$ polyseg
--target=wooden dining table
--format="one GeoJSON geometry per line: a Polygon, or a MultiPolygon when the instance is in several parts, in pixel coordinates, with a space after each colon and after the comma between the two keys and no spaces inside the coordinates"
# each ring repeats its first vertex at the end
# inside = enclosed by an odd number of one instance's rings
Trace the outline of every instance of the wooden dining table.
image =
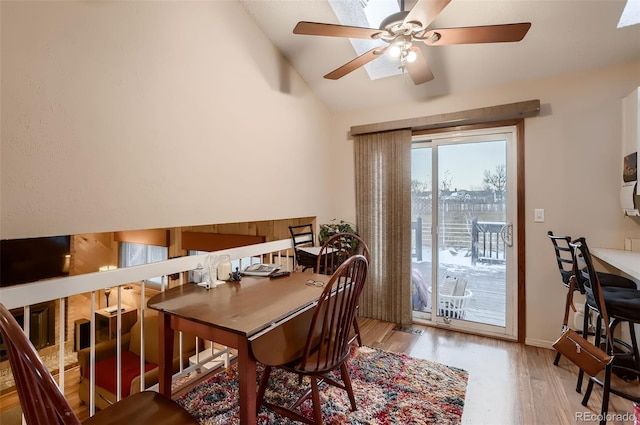
{"type": "Polygon", "coordinates": [[[159,391],[166,396],[171,396],[173,344],[175,331],[181,331],[237,349],[240,424],[256,424],[256,407],[257,361],[267,364],[281,364],[299,356],[308,333],[310,319],[323,287],[309,282],[327,282],[329,276],[310,273],[294,272],[289,276],[277,278],[243,276],[241,282],[229,282],[210,289],[189,283],[169,289],[151,298],[147,304],[150,309],[157,310],[159,315],[159,391]]]}

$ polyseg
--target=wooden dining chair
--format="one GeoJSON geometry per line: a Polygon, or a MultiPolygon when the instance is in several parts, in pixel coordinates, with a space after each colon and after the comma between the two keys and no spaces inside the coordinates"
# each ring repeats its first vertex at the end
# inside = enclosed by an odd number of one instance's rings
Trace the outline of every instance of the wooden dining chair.
{"type": "Polygon", "coordinates": [[[325,383],[346,390],[351,404],[352,411],[357,410],[356,403],[346,363],[350,350],[349,337],[360,294],[364,285],[369,264],[363,255],[356,255],[347,259],[328,280],[314,310],[302,356],[289,363],[276,366],[266,365],[261,378],[257,398],[257,408],[264,406],[282,415],[297,421],[314,424],[323,424],[320,400],[319,385],[325,383]],[[265,400],[265,394],[273,367],[278,367],[290,372],[309,377],[311,388],[306,391],[291,406],[279,406],[265,400]],[[311,397],[313,408],[313,419],[303,416],[298,408],[303,402],[311,397]],[[328,376],[330,372],[339,369],[342,383],[328,376]]]}
{"type": "Polygon", "coordinates": [[[319,252],[316,267],[316,273],[329,275],[333,274],[342,263],[348,258],[358,254],[363,255],[369,262],[370,258],[370,252],[368,247],[364,240],[358,235],[351,233],[338,233],[333,235],[324,243],[319,252]]]}
{"type": "Polygon", "coordinates": [[[25,334],[13,316],[4,305],[0,304],[0,336],[7,352],[20,403],[27,425],[52,425],[56,424],[67,425],[118,425],[123,424],[184,425],[199,424],[188,412],[172,400],[156,392],[146,391],[134,394],[98,412],[93,416],[82,422],[78,418],[25,334]]]}
{"type": "MultiPolygon", "coordinates": [[[[323,245],[320,249],[315,270],[318,273],[329,275],[333,274],[342,263],[348,258],[354,255],[362,255],[370,262],[370,252],[368,247],[364,240],[358,235],[351,233],[338,233],[331,236],[323,245]]],[[[357,309],[353,323],[354,335],[351,342],[357,339],[359,346],[363,346],[359,327],[357,320],[357,309]]]]}

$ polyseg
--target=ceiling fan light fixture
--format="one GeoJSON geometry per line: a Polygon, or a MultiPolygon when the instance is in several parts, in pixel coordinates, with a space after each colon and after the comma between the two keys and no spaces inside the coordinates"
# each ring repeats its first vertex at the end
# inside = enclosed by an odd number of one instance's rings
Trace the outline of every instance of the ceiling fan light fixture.
{"type": "Polygon", "coordinates": [[[389,49],[389,55],[393,58],[400,58],[403,62],[407,60],[408,53],[413,53],[415,61],[415,52],[411,52],[412,43],[410,36],[405,36],[401,35],[396,37],[390,44],[389,49]]]}
{"type": "Polygon", "coordinates": [[[405,58],[408,63],[414,63],[417,58],[417,54],[415,51],[411,50],[409,51],[408,51],[405,58]]]}
{"type": "Polygon", "coordinates": [[[394,58],[398,58],[401,56],[402,52],[402,48],[397,44],[392,44],[389,48],[389,55],[394,58]]]}

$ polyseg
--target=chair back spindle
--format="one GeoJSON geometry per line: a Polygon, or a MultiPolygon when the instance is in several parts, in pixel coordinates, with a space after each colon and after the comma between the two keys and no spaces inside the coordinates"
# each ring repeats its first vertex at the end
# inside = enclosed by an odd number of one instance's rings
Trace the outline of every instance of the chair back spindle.
{"type": "Polygon", "coordinates": [[[303,353],[301,357],[289,363],[277,366],[266,365],[260,381],[257,397],[257,407],[264,406],[284,416],[300,422],[322,425],[323,421],[318,384],[323,382],[346,391],[353,411],[357,409],[356,401],[346,363],[350,352],[350,331],[355,318],[359,297],[365,283],[368,266],[367,259],[362,255],[354,255],[345,260],[331,277],[325,286],[313,313],[303,353]],[[299,375],[299,383],[302,384],[302,376],[308,376],[311,386],[291,406],[284,406],[264,400],[271,372],[274,367],[279,367],[299,375]],[[313,420],[306,416],[299,408],[308,398],[312,402],[313,420]],[[330,373],[339,370],[342,382],[330,373]]]}
{"type": "Polygon", "coordinates": [[[28,425],[51,425],[55,424],[70,425],[80,425],[81,423],[34,348],[13,316],[4,305],[0,304],[0,333],[8,354],[10,364],[23,413],[28,425]]]}
{"type": "Polygon", "coordinates": [[[597,306],[597,310],[603,317],[607,317],[606,307],[602,302],[602,288],[598,274],[595,269],[590,252],[584,237],[581,237],[570,243],[572,249],[573,261],[573,273],[576,277],[576,281],[580,284],[587,296],[592,297],[595,302],[595,306],[597,306]]]}
{"type": "MultiPolygon", "coordinates": [[[[3,304],[0,304],[0,336],[8,354],[10,364],[23,413],[28,425],[81,425],[81,423],[34,348],[15,319],[3,304]]],[[[84,425],[118,425],[125,423],[140,425],[197,425],[197,421],[185,410],[171,399],[153,391],[144,391],[127,397],[97,413],[84,421],[84,425]]]]}
{"type": "Polygon", "coordinates": [[[370,254],[368,246],[360,236],[352,233],[338,233],[331,236],[323,245],[318,256],[316,268],[316,272],[329,275],[333,274],[342,263],[348,258],[354,255],[363,255],[369,263],[370,259],[370,254]]]}
{"type": "MultiPolygon", "coordinates": [[[[574,274],[573,269],[573,253],[570,245],[571,237],[567,236],[560,236],[554,235],[552,231],[549,230],[547,234],[553,245],[556,257],[558,268],[561,275],[562,282],[565,287],[569,288],[569,278],[574,274]]],[[[578,287],[574,288],[584,294],[584,289],[582,286],[582,281],[581,279],[576,282],[578,287]]]]}
{"type": "Polygon", "coordinates": [[[319,300],[311,323],[300,368],[307,372],[323,372],[331,370],[344,361],[349,354],[350,348],[350,334],[358,304],[358,300],[366,279],[368,263],[365,257],[361,255],[356,255],[348,258],[331,277],[325,287],[319,300]]]}

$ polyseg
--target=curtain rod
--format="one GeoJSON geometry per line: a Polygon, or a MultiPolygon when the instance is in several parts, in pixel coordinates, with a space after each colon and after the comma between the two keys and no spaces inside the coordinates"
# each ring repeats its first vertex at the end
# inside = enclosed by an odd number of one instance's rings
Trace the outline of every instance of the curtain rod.
{"type": "Polygon", "coordinates": [[[467,125],[506,120],[533,117],[539,115],[540,109],[540,100],[536,99],[508,104],[499,105],[428,116],[361,125],[351,127],[350,132],[351,136],[409,128],[413,130],[424,130],[442,128],[454,126],[467,125]]]}

